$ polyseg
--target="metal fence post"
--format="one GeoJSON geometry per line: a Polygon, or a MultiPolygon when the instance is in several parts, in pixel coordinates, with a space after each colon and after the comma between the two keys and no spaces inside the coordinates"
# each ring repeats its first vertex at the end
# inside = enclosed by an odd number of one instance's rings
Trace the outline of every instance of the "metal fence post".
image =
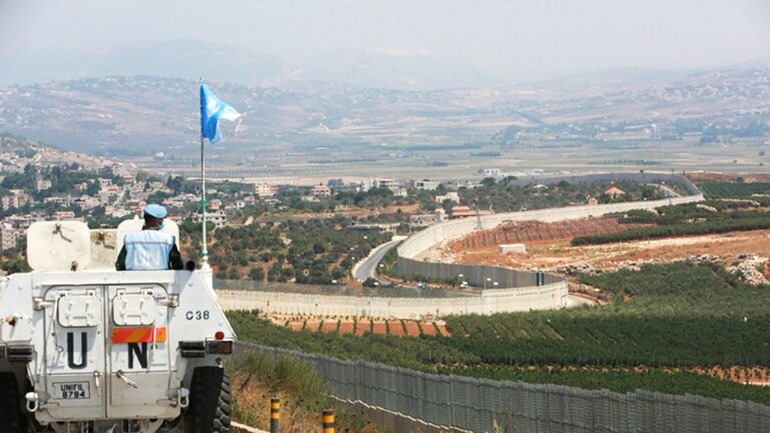
{"type": "Polygon", "coordinates": [[[335,433],[335,425],[334,414],[333,410],[328,409],[323,411],[322,424],[323,433],[335,433]]]}
{"type": "Polygon", "coordinates": [[[270,404],[270,433],[280,433],[280,398],[272,397],[270,404]]]}

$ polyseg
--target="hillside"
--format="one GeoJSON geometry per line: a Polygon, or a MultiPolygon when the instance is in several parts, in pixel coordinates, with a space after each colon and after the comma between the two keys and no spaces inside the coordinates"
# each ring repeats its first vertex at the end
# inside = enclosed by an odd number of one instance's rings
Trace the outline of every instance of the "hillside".
{"type": "MultiPolygon", "coordinates": [[[[28,164],[50,165],[77,164],[84,168],[94,170],[115,165],[113,162],[103,158],[76,152],[64,150],[36,141],[27,138],[6,133],[0,133],[0,161],[2,161],[2,171],[20,171],[28,164]]],[[[126,170],[132,170],[131,165],[125,165],[126,170]]]]}
{"type": "MultiPolygon", "coordinates": [[[[212,163],[227,167],[227,175],[298,175],[335,170],[342,175],[354,165],[363,173],[383,169],[383,165],[409,166],[411,171],[463,163],[473,167],[496,159],[502,167],[522,165],[563,167],[551,157],[554,148],[568,148],[570,167],[594,169],[656,165],[665,170],[669,160],[679,166],[692,164],[695,157],[707,156],[719,165],[699,168],[721,168],[727,162],[757,166],[755,147],[769,134],[768,115],[770,88],[766,67],[670,74],[631,70],[612,71],[520,85],[431,91],[351,88],[325,81],[294,88],[261,87],[213,82],[209,84],[216,94],[245,115],[235,124],[223,123],[226,145],[211,147],[212,163]],[[692,145],[712,146],[708,152],[692,152],[692,145]],[[446,150],[453,150],[453,161],[446,161],[446,150]]],[[[0,130],[56,143],[65,149],[125,157],[155,157],[158,168],[189,169],[198,158],[198,97],[196,80],[139,76],[120,76],[0,88],[0,130]]]]}

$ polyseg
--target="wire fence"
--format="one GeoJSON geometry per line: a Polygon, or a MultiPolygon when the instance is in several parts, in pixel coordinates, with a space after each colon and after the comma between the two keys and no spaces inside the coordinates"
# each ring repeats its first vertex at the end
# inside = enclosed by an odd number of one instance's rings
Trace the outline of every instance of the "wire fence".
{"type": "Polygon", "coordinates": [[[506,433],[653,433],[666,432],[689,433],[770,433],[770,407],[746,401],[722,400],[690,395],[670,395],[641,391],[623,394],[602,390],[586,390],[555,385],[477,379],[458,376],[431,374],[362,361],[348,361],[325,356],[239,342],[239,349],[296,357],[308,361],[327,382],[333,394],[342,399],[359,401],[438,425],[451,426],[480,433],[492,431],[494,422],[506,433]]]}

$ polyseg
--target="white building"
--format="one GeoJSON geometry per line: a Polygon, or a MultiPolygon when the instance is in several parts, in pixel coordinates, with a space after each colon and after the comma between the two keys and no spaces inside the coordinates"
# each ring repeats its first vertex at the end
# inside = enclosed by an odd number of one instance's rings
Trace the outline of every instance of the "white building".
{"type": "Polygon", "coordinates": [[[416,189],[423,190],[427,190],[432,191],[437,189],[441,182],[437,181],[426,180],[428,179],[424,180],[419,180],[414,182],[414,186],[416,189]]]}
{"type": "Polygon", "coordinates": [[[14,229],[11,225],[7,223],[3,223],[0,227],[0,248],[4,251],[11,248],[15,248],[18,244],[18,240],[25,235],[24,230],[20,229],[14,229]]]}
{"type": "Polygon", "coordinates": [[[408,193],[407,189],[403,188],[397,188],[393,190],[393,192],[395,197],[408,197],[408,193]]]}
{"type": "Polygon", "coordinates": [[[31,197],[22,190],[15,190],[10,190],[11,194],[10,195],[2,196],[1,201],[3,210],[7,210],[11,208],[20,208],[27,204],[31,202],[31,197]]]}
{"type": "Polygon", "coordinates": [[[52,185],[51,181],[40,178],[39,177],[36,181],[36,190],[39,191],[50,189],[52,185]]]}
{"type": "Polygon", "coordinates": [[[445,221],[446,219],[446,212],[441,208],[435,210],[435,212],[427,214],[416,214],[410,216],[410,225],[414,227],[426,227],[433,224],[445,221]]]}
{"type": "Polygon", "coordinates": [[[321,184],[317,185],[314,185],[312,191],[313,196],[330,196],[331,194],[331,188],[328,186],[321,184]]]}
{"type": "MultiPolygon", "coordinates": [[[[226,226],[226,215],[221,211],[219,212],[214,212],[208,213],[207,211],[206,218],[206,222],[212,222],[216,228],[220,228],[226,226]]],[[[195,223],[202,223],[202,214],[198,213],[192,214],[192,221],[195,223]]]]}
{"type": "Polygon", "coordinates": [[[447,194],[435,197],[435,201],[440,204],[447,200],[454,202],[459,204],[460,202],[459,194],[457,192],[451,191],[453,192],[448,192],[447,194]]]}
{"type": "Polygon", "coordinates": [[[391,190],[395,190],[400,187],[398,181],[392,178],[379,178],[374,180],[374,187],[382,188],[386,188],[391,190]]]}
{"type": "Polygon", "coordinates": [[[264,183],[255,184],[255,193],[260,197],[273,197],[277,194],[279,189],[277,185],[270,184],[264,183]]]}

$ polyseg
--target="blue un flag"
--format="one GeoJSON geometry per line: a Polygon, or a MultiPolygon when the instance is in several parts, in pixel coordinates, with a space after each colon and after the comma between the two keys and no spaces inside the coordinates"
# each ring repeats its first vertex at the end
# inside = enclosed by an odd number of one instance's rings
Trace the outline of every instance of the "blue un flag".
{"type": "Polygon", "coordinates": [[[235,109],[228,104],[222,101],[209,91],[205,84],[201,81],[200,86],[201,127],[201,133],[203,138],[208,138],[210,143],[214,144],[220,141],[222,137],[219,126],[219,120],[222,119],[233,121],[237,119],[241,116],[235,109]]]}

